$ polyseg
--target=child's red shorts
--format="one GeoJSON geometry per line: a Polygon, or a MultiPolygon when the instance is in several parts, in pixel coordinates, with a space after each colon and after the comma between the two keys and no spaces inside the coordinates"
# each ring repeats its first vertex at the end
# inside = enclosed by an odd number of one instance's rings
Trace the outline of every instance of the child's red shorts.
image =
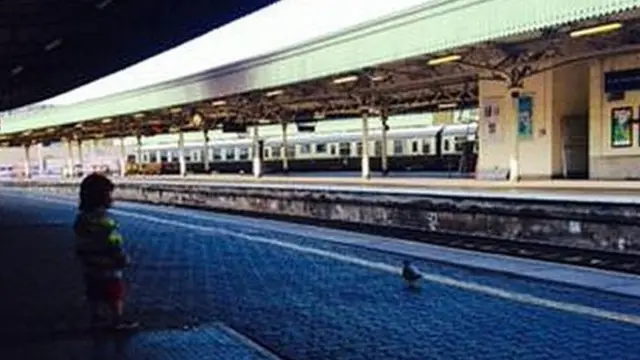
{"type": "Polygon", "coordinates": [[[98,301],[107,302],[111,304],[124,299],[126,291],[124,281],[121,279],[105,279],[88,276],[85,277],[86,293],[88,300],[93,301],[98,301]]]}

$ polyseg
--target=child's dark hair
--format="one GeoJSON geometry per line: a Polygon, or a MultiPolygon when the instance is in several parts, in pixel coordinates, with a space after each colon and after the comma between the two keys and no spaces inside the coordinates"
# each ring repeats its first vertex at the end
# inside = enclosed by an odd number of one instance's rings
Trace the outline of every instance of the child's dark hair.
{"type": "Polygon", "coordinates": [[[108,195],[114,190],[114,186],[113,182],[103,175],[97,173],[93,173],[84,178],[80,186],[80,199],[79,210],[84,211],[92,211],[97,209],[106,207],[108,204],[108,195]]]}

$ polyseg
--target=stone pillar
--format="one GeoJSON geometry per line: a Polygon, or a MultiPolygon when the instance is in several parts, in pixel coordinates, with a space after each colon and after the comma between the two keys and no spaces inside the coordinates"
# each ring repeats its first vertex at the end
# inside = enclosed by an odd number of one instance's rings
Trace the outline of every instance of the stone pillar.
{"type": "Polygon", "coordinates": [[[252,138],[253,148],[252,154],[253,176],[257,178],[262,177],[262,153],[260,143],[259,131],[259,127],[257,124],[252,127],[253,134],[252,138]]]}
{"type": "Polygon", "coordinates": [[[387,137],[388,127],[387,123],[388,121],[388,111],[384,108],[381,113],[381,121],[382,125],[381,136],[381,170],[383,175],[386,176],[388,173],[388,158],[387,151],[388,141],[387,137]]]}
{"type": "Polygon", "coordinates": [[[24,146],[24,152],[25,150],[24,157],[24,174],[27,179],[31,178],[31,165],[30,148],[30,144],[29,146],[28,144],[24,146]]]}
{"type": "Polygon", "coordinates": [[[210,170],[210,166],[209,149],[210,151],[209,143],[210,141],[208,131],[206,128],[204,131],[204,136],[203,157],[203,161],[204,169],[205,173],[209,174],[211,169],[210,170]]]}
{"type": "Polygon", "coordinates": [[[185,177],[186,175],[186,165],[185,156],[184,139],[184,135],[181,129],[178,134],[178,154],[179,168],[179,172],[180,176],[185,177]]]}
{"type": "Polygon", "coordinates": [[[282,165],[283,173],[287,174],[289,171],[289,166],[287,148],[288,148],[287,133],[287,124],[286,122],[282,122],[282,147],[281,151],[282,161],[282,165]]]}
{"type": "Polygon", "coordinates": [[[370,179],[370,166],[369,143],[369,131],[368,127],[369,109],[364,109],[362,112],[362,137],[361,141],[362,145],[361,163],[362,179],[370,179]]]}

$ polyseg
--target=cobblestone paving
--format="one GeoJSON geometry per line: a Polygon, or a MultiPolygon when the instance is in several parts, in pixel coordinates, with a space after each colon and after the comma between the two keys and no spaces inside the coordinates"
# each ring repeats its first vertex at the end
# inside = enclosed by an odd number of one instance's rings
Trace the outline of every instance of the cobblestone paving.
{"type": "MultiPolygon", "coordinates": [[[[205,341],[178,336],[179,329],[186,325],[204,329],[217,322],[225,323],[284,358],[291,359],[581,359],[632,358],[640,352],[640,328],[636,326],[518,303],[435,283],[425,283],[419,292],[406,291],[396,275],[349,263],[270,245],[247,241],[247,234],[313,247],[396,265],[400,259],[396,256],[318,241],[311,236],[304,237],[287,234],[249,219],[234,224],[217,220],[209,214],[202,218],[188,217],[193,212],[181,210],[170,213],[148,207],[122,207],[124,211],[175,221],[209,226],[219,233],[180,228],[123,214],[118,215],[135,263],[130,272],[130,311],[158,336],[184,343],[205,341]]],[[[73,218],[73,206],[1,195],[0,226],[4,228],[0,249],[0,290],[5,295],[0,312],[5,320],[0,327],[5,348],[15,352],[20,343],[45,344],[48,354],[82,346],[68,344],[87,341],[71,329],[82,327],[84,317],[77,269],[70,255],[70,224],[73,218]],[[59,334],[56,342],[41,340],[52,334],[59,334]],[[21,226],[29,226],[27,233],[21,226]]],[[[432,263],[417,262],[424,271],[529,294],[633,314],[640,313],[636,300],[586,290],[537,282],[432,263]]],[[[151,337],[147,340],[134,340],[123,345],[130,354],[151,337]]]]}

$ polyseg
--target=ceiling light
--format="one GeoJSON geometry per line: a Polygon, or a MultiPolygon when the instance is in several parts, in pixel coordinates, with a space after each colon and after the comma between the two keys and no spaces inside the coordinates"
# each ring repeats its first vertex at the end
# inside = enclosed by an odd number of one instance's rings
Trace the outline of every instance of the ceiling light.
{"type": "Polygon", "coordinates": [[[283,94],[285,92],[282,90],[273,90],[275,91],[267,92],[265,95],[265,96],[270,97],[278,96],[283,94]]]}
{"type": "Polygon", "coordinates": [[[570,37],[576,38],[577,37],[587,36],[594,35],[602,33],[614,31],[619,29],[622,27],[622,23],[616,22],[617,23],[612,23],[600,25],[588,28],[578,30],[570,32],[570,37]]]}
{"type": "Polygon", "coordinates": [[[348,76],[340,78],[334,79],[333,82],[335,84],[340,84],[354,82],[358,80],[358,76],[354,75],[350,76],[348,76]]]}
{"type": "Polygon", "coordinates": [[[446,56],[429,60],[427,64],[431,66],[452,62],[457,61],[461,59],[461,55],[448,55],[450,56],[446,56]]]}
{"type": "Polygon", "coordinates": [[[96,4],[96,8],[100,9],[101,10],[103,9],[110,4],[113,0],[104,0],[96,4]]]}
{"type": "Polygon", "coordinates": [[[178,107],[174,108],[172,108],[168,111],[173,114],[180,113],[182,110],[182,108],[178,107]]]}
{"type": "Polygon", "coordinates": [[[11,75],[14,76],[18,75],[20,73],[24,70],[23,66],[15,66],[11,71],[11,75]]]}
{"type": "Polygon", "coordinates": [[[58,38],[49,43],[44,47],[45,51],[50,51],[58,47],[62,44],[62,39],[58,38]]]}
{"type": "Polygon", "coordinates": [[[223,106],[227,104],[228,103],[224,100],[216,100],[218,101],[214,101],[210,104],[215,107],[218,106],[223,106]]]}
{"type": "Polygon", "coordinates": [[[112,119],[110,118],[106,118],[101,121],[103,124],[107,124],[112,122],[112,119]]]}
{"type": "Polygon", "coordinates": [[[138,114],[134,114],[133,117],[137,119],[145,117],[145,114],[143,113],[136,113],[138,114]]]}
{"type": "Polygon", "coordinates": [[[451,103],[447,103],[439,104],[438,107],[440,109],[450,109],[455,108],[459,105],[457,103],[453,102],[451,103]]]}

